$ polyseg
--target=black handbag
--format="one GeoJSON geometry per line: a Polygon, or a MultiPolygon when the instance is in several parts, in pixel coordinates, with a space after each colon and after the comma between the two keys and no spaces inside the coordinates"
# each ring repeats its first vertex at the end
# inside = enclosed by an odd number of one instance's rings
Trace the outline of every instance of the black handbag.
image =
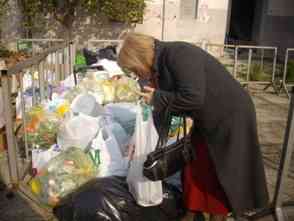
{"type": "MultiPolygon", "coordinates": [[[[183,117],[184,127],[184,135],[181,139],[179,138],[180,132],[178,132],[177,138],[176,142],[166,146],[168,135],[168,128],[166,124],[161,126],[159,136],[159,138],[156,149],[147,156],[147,160],[144,162],[143,169],[143,175],[152,181],[156,181],[163,180],[168,177],[183,169],[186,164],[194,159],[195,159],[195,147],[192,146],[190,132],[188,135],[187,132],[186,123],[186,119],[187,118],[183,117]]],[[[168,117],[167,121],[170,121],[170,117],[168,117]]]]}

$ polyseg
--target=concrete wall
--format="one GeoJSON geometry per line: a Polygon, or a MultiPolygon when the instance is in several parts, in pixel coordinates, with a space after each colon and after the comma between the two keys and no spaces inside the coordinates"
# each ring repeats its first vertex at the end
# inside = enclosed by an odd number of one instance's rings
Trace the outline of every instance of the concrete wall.
{"type": "MultiPolygon", "coordinates": [[[[117,39],[121,32],[132,28],[130,26],[122,23],[112,22],[109,21],[104,17],[100,15],[94,16],[88,16],[88,14],[80,10],[79,12],[73,26],[73,31],[72,35],[73,35],[76,41],[77,39],[80,43],[85,42],[88,40],[99,39],[117,39]]],[[[53,19],[47,18],[47,21],[44,27],[38,31],[34,32],[33,38],[65,38],[65,31],[60,24],[53,19]]]]}
{"type": "MultiPolygon", "coordinates": [[[[164,35],[164,40],[181,40],[194,42],[198,42],[202,40],[205,40],[209,42],[220,43],[224,43],[226,30],[227,16],[228,0],[199,0],[198,5],[198,18],[196,19],[191,15],[182,16],[180,10],[184,0],[166,0],[165,30],[164,35]]],[[[147,6],[145,18],[143,24],[137,26],[135,31],[151,35],[160,39],[161,37],[162,15],[162,0],[154,0],[152,1],[147,1],[147,6]]]]}

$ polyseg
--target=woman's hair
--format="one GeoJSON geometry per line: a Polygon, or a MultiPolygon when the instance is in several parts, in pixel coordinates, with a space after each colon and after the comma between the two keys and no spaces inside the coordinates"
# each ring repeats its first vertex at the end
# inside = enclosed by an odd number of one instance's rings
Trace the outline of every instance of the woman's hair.
{"type": "Polygon", "coordinates": [[[137,33],[124,33],[122,37],[123,41],[119,51],[118,59],[118,63],[121,67],[133,72],[140,77],[144,78],[151,74],[152,64],[153,66],[154,50],[154,39],[153,37],[137,33]]]}

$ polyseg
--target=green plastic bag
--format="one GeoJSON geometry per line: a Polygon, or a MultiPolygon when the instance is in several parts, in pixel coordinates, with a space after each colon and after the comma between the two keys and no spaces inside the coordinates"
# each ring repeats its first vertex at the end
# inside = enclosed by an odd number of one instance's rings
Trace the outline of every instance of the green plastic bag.
{"type": "Polygon", "coordinates": [[[80,73],[85,74],[87,70],[87,66],[85,57],[84,56],[81,52],[77,52],[75,59],[74,70],[75,73],[79,72],[80,73]]]}

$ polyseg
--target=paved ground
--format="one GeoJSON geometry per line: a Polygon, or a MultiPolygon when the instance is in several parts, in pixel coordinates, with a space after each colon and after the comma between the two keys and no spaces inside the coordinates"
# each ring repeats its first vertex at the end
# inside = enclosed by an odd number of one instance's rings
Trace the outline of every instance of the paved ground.
{"type": "MultiPolygon", "coordinates": [[[[264,93],[259,90],[256,94],[256,90],[252,90],[252,95],[257,109],[258,125],[260,140],[266,168],[266,172],[268,183],[268,187],[272,197],[275,186],[277,171],[285,128],[288,110],[288,100],[285,96],[280,96],[270,93],[264,93]]],[[[3,191],[0,191],[0,221],[41,221],[42,219],[32,211],[26,203],[18,197],[7,199],[3,191]]],[[[284,196],[285,200],[294,200],[294,161],[293,159],[292,169],[289,180],[287,182],[287,189],[284,196]]],[[[293,211],[288,211],[289,221],[294,220],[294,215],[293,211]]],[[[258,221],[272,221],[273,219],[269,217],[265,218],[258,221]]]]}

